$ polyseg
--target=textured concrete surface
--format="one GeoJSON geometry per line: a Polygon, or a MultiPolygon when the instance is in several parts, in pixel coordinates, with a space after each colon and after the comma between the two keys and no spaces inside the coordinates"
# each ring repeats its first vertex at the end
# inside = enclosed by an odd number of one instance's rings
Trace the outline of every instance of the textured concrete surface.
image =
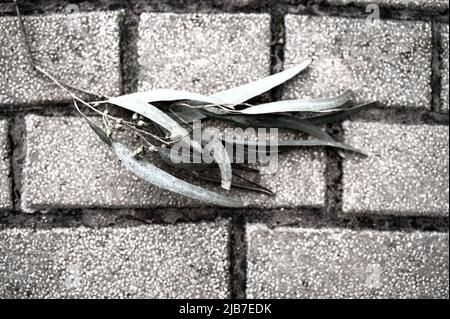
{"type": "Polygon", "coordinates": [[[315,97],[329,97],[342,92],[347,89],[354,89],[356,101],[370,101],[379,100],[383,105],[416,108],[431,108],[431,88],[430,84],[431,74],[431,31],[429,23],[414,21],[398,21],[384,20],[372,23],[365,19],[357,19],[334,17],[316,17],[287,15],[286,20],[286,40],[285,69],[310,57],[314,58],[309,70],[288,85],[284,94],[284,98],[315,97]]]}
{"type": "Polygon", "coordinates": [[[10,169],[10,163],[8,143],[7,137],[8,125],[7,121],[3,120],[0,120],[0,210],[7,209],[12,209],[11,192],[10,169]]]}
{"type": "Polygon", "coordinates": [[[388,213],[399,215],[430,215],[448,216],[449,210],[449,131],[447,126],[412,125],[353,122],[345,122],[344,126],[346,142],[367,152],[369,158],[349,157],[343,164],[343,211],[349,213],[363,213],[367,212],[388,213]]]}
{"type": "Polygon", "coordinates": [[[229,297],[228,284],[228,227],[225,222],[218,223],[184,224],[174,226],[150,225],[127,228],[101,228],[97,229],[81,228],[60,228],[45,230],[21,229],[5,229],[0,232],[0,297],[5,298],[223,298],[229,297]]]}
{"type": "MultiPolygon", "coordinates": [[[[97,93],[112,95],[119,94],[121,88],[119,38],[119,26],[120,14],[113,12],[99,12],[95,13],[65,14],[23,18],[29,37],[34,59],[38,65],[60,80],[71,85],[97,93]]],[[[28,56],[20,28],[16,17],[0,17],[0,83],[0,104],[35,104],[50,101],[54,102],[69,101],[69,96],[65,94],[48,79],[33,71],[28,56]]]]}
{"type": "MultiPolygon", "coordinates": [[[[27,146],[23,188],[22,207],[25,211],[44,210],[51,208],[101,207],[143,207],[166,206],[182,207],[189,206],[198,207],[202,204],[189,199],[154,187],[136,177],[121,166],[112,151],[102,144],[83,119],[76,117],[46,117],[30,115],[26,117],[27,146]]],[[[280,157],[276,175],[262,175],[259,180],[261,184],[278,191],[275,198],[264,195],[242,191],[232,191],[230,195],[238,197],[255,207],[304,206],[322,206],[325,201],[326,184],[324,175],[326,163],[323,152],[319,150],[302,152],[297,150],[280,157]]],[[[207,187],[220,191],[212,185],[207,187]]]]}
{"type": "Polygon", "coordinates": [[[199,14],[143,13],[140,20],[138,49],[140,70],[139,75],[139,91],[157,88],[167,88],[188,90],[206,94],[246,83],[270,74],[270,16],[265,14],[199,14]]]}
{"type": "Polygon", "coordinates": [[[403,9],[408,8],[413,9],[426,10],[443,11],[449,8],[449,2],[446,0],[326,0],[326,2],[332,5],[351,5],[355,4],[361,6],[375,4],[381,7],[386,8],[386,7],[398,9],[403,9]]]}
{"type": "Polygon", "coordinates": [[[247,294],[249,298],[449,298],[449,234],[415,232],[411,233],[364,231],[329,229],[278,228],[273,231],[263,226],[252,225],[247,228],[248,251],[247,276],[247,294]]]}
{"type": "Polygon", "coordinates": [[[449,24],[441,24],[441,30],[442,46],[443,50],[441,55],[442,63],[441,75],[442,77],[441,106],[443,112],[448,113],[449,111],[449,24]]]}

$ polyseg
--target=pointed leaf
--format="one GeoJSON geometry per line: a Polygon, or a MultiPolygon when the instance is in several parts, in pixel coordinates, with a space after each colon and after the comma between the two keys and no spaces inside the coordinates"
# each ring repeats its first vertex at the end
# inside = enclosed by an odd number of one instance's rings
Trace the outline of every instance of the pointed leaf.
{"type": "Polygon", "coordinates": [[[249,127],[262,128],[277,128],[286,129],[303,132],[325,143],[329,146],[351,150],[355,152],[361,153],[361,151],[352,148],[352,147],[336,141],[325,131],[313,123],[303,119],[293,116],[284,114],[271,116],[263,115],[259,116],[239,115],[233,115],[225,116],[208,113],[210,117],[223,119],[223,120],[232,122],[245,128],[249,127]]]}
{"type": "Polygon", "coordinates": [[[133,158],[131,155],[132,151],[119,142],[113,142],[112,145],[117,156],[124,166],[139,177],[156,186],[194,199],[203,201],[212,204],[229,207],[240,207],[244,206],[244,203],[240,201],[208,190],[179,179],[174,176],[147,162],[133,158]]]}
{"type": "Polygon", "coordinates": [[[207,116],[199,110],[191,108],[184,106],[178,105],[178,106],[171,108],[171,109],[168,113],[169,117],[170,116],[176,121],[181,124],[186,122],[187,123],[191,123],[195,121],[203,120],[203,119],[207,118],[207,116]]]}
{"type": "Polygon", "coordinates": [[[346,118],[358,112],[368,108],[376,106],[378,102],[371,102],[369,103],[368,103],[352,107],[335,113],[315,116],[305,119],[306,120],[317,125],[321,125],[329,123],[341,121],[341,120],[346,118]]]}
{"type": "Polygon", "coordinates": [[[256,96],[260,95],[285,82],[292,78],[298,74],[310,65],[311,61],[312,60],[308,60],[296,66],[286,70],[278,73],[250,83],[244,85],[219,92],[212,95],[210,97],[221,100],[226,104],[237,105],[245,102],[256,96]]]}
{"type": "Polygon", "coordinates": [[[243,114],[262,114],[273,113],[296,112],[319,112],[324,111],[333,110],[340,107],[344,105],[351,99],[352,95],[352,91],[347,91],[343,94],[335,97],[329,98],[313,99],[309,99],[287,100],[257,105],[247,108],[239,112],[243,114]]]}
{"type": "MultiPolygon", "coordinates": [[[[258,148],[262,147],[264,152],[266,151],[265,147],[277,146],[278,147],[287,147],[320,146],[326,146],[338,148],[355,152],[363,154],[360,150],[354,148],[344,143],[333,141],[333,142],[316,139],[300,140],[290,140],[268,141],[262,141],[240,140],[231,140],[225,139],[226,143],[242,146],[258,147],[258,148]]],[[[279,151],[277,148],[277,152],[279,151]]]]}

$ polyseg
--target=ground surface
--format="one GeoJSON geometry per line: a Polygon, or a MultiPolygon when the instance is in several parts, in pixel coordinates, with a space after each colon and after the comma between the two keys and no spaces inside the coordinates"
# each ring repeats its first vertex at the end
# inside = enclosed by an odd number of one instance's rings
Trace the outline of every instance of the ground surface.
{"type": "Polygon", "coordinates": [[[368,159],[352,155],[342,158],[329,149],[298,150],[281,158],[277,177],[261,181],[279,192],[274,199],[245,192],[240,198],[254,203],[246,210],[207,207],[149,186],[125,171],[73,110],[69,97],[31,70],[10,2],[0,0],[0,297],[219,297],[243,298],[274,297],[290,298],[339,297],[448,298],[449,137],[448,122],[448,0],[386,0],[260,1],[246,0],[184,1],[21,1],[35,59],[59,78],[79,87],[111,95],[162,87],[208,93],[254,80],[313,57],[311,70],[264,97],[270,99],[333,95],[351,87],[360,101],[380,100],[379,108],[358,115],[328,129],[333,135],[369,153],[368,159]],[[380,20],[369,17],[371,4],[378,7],[380,20]]]}

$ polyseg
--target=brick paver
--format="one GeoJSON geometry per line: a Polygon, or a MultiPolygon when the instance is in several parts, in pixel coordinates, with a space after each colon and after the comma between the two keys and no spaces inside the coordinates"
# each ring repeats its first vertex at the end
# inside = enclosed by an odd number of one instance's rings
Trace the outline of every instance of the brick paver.
{"type": "MultiPolygon", "coordinates": [[[[119,94],[121,88],[120,51],[119,47],[120,37],[119,27],[120,13],[112,12],[97,13],[63,14],[55,14],[46,16],[24,17],[24,23],[29,37],[34,59],[39,66],[47,70],[50,74],[68,84],[97,93],[112,95],[119,94]]],[[[50,80],[32,70],[18,22],[17,17],[0,17],[0,55],[1,59],[0,68],[0,104],[26,105],[41,103],[49,101],[56,102],[70,101],[70,97],[53,84],[50,80]]]]}
{"type": "Polygon", "coordinates": [[[268,75],[270,71],[270,16],[266,14],[183,14],[161,13],[143,13],[140,20],[138,49],[140,70],[139,75],[139,90],[145,90],[159,88],[167,88],[187,90],[206,94],[246,83],[268,75]]]}
{"type": "Polygon", "coordinates": [[[343,210],[347,213],[363,213],[371,212],[402,215],[449,216],[449,149],[448,145],[449,135],[448,126],[415,125],[354,122],[344,122],[346,142],[367,152],[368,158],[354,157],[348,157],[343,166],[343,210]]]}
{"type": "MultiPolygon", "coordinates": [[[[24,170],[23,197],[22,206],[25,211],[44,210],[52,208],[97,207],[141,207],[172,206],[179,207],[192,206],[196,207],[202,204],[189,199],[152,186],[121,167],[113,152],[101,143],[83,119],[75,117],[47,117],[30,115],[26,118],[27,136],[27,152],[24,170]]],[[[295,150],[280,156],[277,175],[260,175],[260,183],[278,192],[276,198],[243,191],[232,191],[230,196],[235,196],[255,207],[269,207],[322,206],[325,202],[326,183],[324,174],[326,164],[324,152],[317,150],[295,150]]]]}
{"type": "Polygon", "coordinates": [[[287,15],[286,20],[286,40],[285,69],[310,57],[314,60],[309,70],[287,85],[284,98],[296,98],[309,96],[320,97],[329,97],[348,89],[354,90],[356,101],[380,101],[382,105],[416,108],[431,108],[431,67],[431,30],[430,23],[414,21],[399,21],[383,20],[374,24],[365,19],[358,19],[335,17],[316,17],[287,15]]]}
{"type": "Polygon", "coordinates": [[[0,231],[0,297],[5,298],[175,298],[225,298],[229,296],[228,285],[228,227],[226,222],[217,223],[185,224],[173,226],[153,225],[125,228],[60,228],[43,230],[25,229],[5,229],[0,231]]]}
{"type": "Polygon", "coordinates": [[[247,228],[248,253],[247,272],[247,297],[252,298],[448,298],[449,294],[449,258],[449,234],[415,232],[411,233],[367,231],[357,231],[334,229],[279,228],[271,230],[264,226],[252,225],[247,228]]]}

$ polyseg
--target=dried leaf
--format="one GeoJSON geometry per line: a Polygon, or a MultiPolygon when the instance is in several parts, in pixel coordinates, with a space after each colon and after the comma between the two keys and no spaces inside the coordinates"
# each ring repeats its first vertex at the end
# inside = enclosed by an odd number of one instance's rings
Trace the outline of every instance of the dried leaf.
{"type": "Polygon", "coordinates": [[[132,151],[119,142],[113,142],[112,146],[117,156],[124,166],[139,177],[156,186],[194,199],[206,202],[211,204],[228,207],[240,207],[244,206],[244,203],[238,200],[216,193],[195,185],[191,184],[176,177],[145,161],[136,159],[130,156],[132,151]]]}
{"type": "Polygon", "coordinates": [[[308,67],[312,60],[308,60],[296,66],[278,73],[244,85],[219,92],[210,96],[210,97],[221,100],[223,104],[237,105],[245,102],[256,96],[260,95],[285,82],[292,78],[308,67]]]}
{"type": "Polygon", "coordinates": [[[335,110],[344,105],[351,99],[352,95],[352,91],[347,91],[343,94],[335,97],[329,98],[313,99],[309,99],[287,100],[268,103],[257,105],[247,108],[239,112],[243,114],[262,114],[273,113],[296,112],[319,112],[326,111],[335,110]]]}

